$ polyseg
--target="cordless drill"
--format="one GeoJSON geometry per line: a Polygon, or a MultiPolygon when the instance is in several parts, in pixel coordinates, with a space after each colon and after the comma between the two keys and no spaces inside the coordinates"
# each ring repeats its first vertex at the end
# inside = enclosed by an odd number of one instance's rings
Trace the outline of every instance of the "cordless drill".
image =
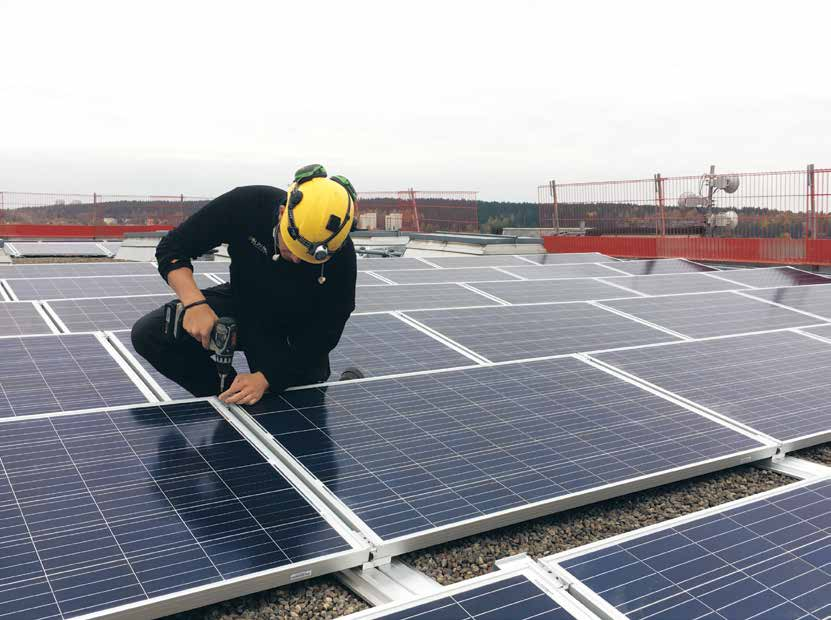
{"type": "MultiPolygon", "coordinates": [[[[233,360],[237,339],[237,324],[234,318],[228,317],[220,317],[214,325],[209,340],[208,349],[212,352],[220,380],[220,393],[227,389],[226,382],[233,369],[233,360]]],[[[166,337],[172,341],[178,341],[189,336],[183,326],[185,313],[184,306],[180,301],[175,300],[165,304],[165,313],[163,330],[166,337]]]]}

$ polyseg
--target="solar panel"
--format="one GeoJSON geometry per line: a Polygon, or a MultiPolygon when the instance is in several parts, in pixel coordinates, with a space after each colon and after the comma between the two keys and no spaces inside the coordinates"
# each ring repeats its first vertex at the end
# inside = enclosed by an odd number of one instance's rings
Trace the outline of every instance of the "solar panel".
{"type": "Polygon", "coordinates": [[[13,244],[18,251],[20,256],[32,257],[33,256],[108,256],[109,252],[106,251],[95,242],[56,242],[48,241],[26,242],[15,241],[13,244]]]}
{"type": "Polygon", "coordinates": [[[34,264],[0,265],[0,278],[17,279],[64,277],[101,276],[114,275],[153,275],[158,274],[157,267],[149,262],[94,262],[92,263],[50,263],[34,264]]]}
{"type": "Polygon", "coordinates": [[[365,286],[356,288],[356,302],[357,312],[372,312],[432,308],[495,305],[496,302],[484,296],[456,284],[448,283],[442,283],[428,286],[422,285],[405,285],[377,287],[373,286],[365,286]]]}
{"type": "Polygon", "coordinates": [[[577,607],[562,591],[549,585],[541,586],[530,575],[511,573],[503,575],[501,571],[492,575],[463,582],[455,586],[443,588],[440,593],[401,603],[391,604],[343,617],[343,620],[568,620],[576,618],[586,619],[590,617],[577,607]]]}
{"type": "MultiPolygon", "coordinates": [[[[171,400],[192,398],[193,395],[184,388],[167,378],[150,365],[133,347],[129,331],[122,330],[110,332],[109,337],[116,347],[127,352],[125,356],[130,364],[146,381],[163,400],[171,400]]],[[[246,357],[243,352],[237,351],[234,355],[233,365],[236,371],[240,373],[250,372],[246,357]]]]}
{"type": "Polygon", "coordinates": [[[742,269],[727,270],[719,273],[717,277],[758,288],[764,288],[818,284],[831,284],[831,279],[819,275],[806,272],[789,267],[775,267],[774,268],[742,269]]]}
{"type": "Polygon", "coordinates": [[[816,327],[808,328],[803,328],[801,331],[812,333],[825,338],[831,339],[831,325],[824,325],[816,327]]]}
{"type": "Polygon", "coordinates": [[[706,292],[713,292],[746,288],[738,284],[729,282],[712,277],[704,273],[682,273],[677,274],[636,276],[605,279],[603,280],[649,295],[667,295],[706,292]]]}
{"type": "Polygon", "coordinates": [[[522,364],[510,364],[297,390],[266,398],[247,409],[274,439],[368,526],[380,542],[399,552],[521,520],[555,511],[563,498],[570,498],[569,507],[592,501],[592,492],[613,485],[626,492],[619,483],[637,478],[640,489],[650,486],[649,476],[682,476],[685,467],[706,462],[714,469],[736,458],[756,459],[774,452],[747,436],[570,357],[522,364]]]}
{"type": "MultiPolygon", "coordinates": [[[[6,281],[19,300],[86,298],[118,296],[129,296],[149,294],[173,294],[171,290],[162,278],[157,276],[119,276],[70,278],[48,278],[25,280],[12,280],[6,281]]],[[[197,285],[201,288],[209,288],[218,284],[204,274],[194,275],[197,285]]]]}
{"type": "Polygon", "coordinates": [[[194,273],[207,273],[228,274],[230,270],[230,261],[191,261],[194,269],[194,273]]]}
{"type": "Polygon", "coordinates": [[[356,286],[382,285],[388,284],[380,279],[375,277],[369,273],[365,272],[358,272],[356,286]]]}
{"type": "Polygon", "coordinates": [[[364,271],[410,269],[435,269],[432,266],[415,258],[367,258],[367,259],[358,259],[357,264],[358,271],[364,271]]]}
{"type": "Polygon", "coordinates": [[[799,286],[784,288],[766,289],[747,291],[748,295],[781,304],[799,310],[812,313],[821,316],[831,317],[831,280],[827,286],[799,286]]]}
{"type": "Polygon", "coordinates": [[[553,253],[543,254],[523,255],[526,259],[542,264],[561,264],[584,263],[618,262],[617,259],[595,252],[588,252],[586,253],[553,253]]]}
{"type": "Polygon", "coordinates": [[[222,587],[237,579],[236,590],[225,588],[233,596],[289,582],[289,572],[298,577],[326,570],[325,563],[353,565],[369,555],[356,549],[240,432],[205,401],[198,401],[0,422],[0,503],[3,507],[3,535],[0,546],[3,568],[3,586],[0,590],[0,616],[11,619],[73,618],[119,608],[120,613],[134,617],[157,617],[224,598],[222,587]],[[247,586],[239,582],[252,576],[258,579],[247,586]]]}
{"type": "MultiPolygon", "coordinates": [[[[569,278],[604,277],[619,275],[624,275],[600,264],[590,263],[583,264],[566,264],[544,265],[537,266],[531,265],[516,267],[508,267],[504,269],[511,273],[527,279],[546,279],[569,278]]],[[[614,263],[615,268],[619,263],[614,263]]]]}
{"type": "Polygon", "coordinates": [[[0,333],[4,336],[34,335],[54,333],[52,329],[32,302],[0,302],[0,333]]]}
{"type": "Polygon", "coordinates": [[[477,267],[494,266],[504,267],[507,266],[517,266],[528,265],[528,261],[513,255],[484,255],[458,256],[440,256],[428,258],[429,262],[443,268],[477,267]]]}
{"type": "Polygon", "coordinates": [[[95,335],[90,334],[40,336],[0,338],[0,418],[147,402],[149,392],[142,391],[95,335]]]}
{"type": "Polygon", "coordinates": [[[160,295],[74,299],[56,300],[44,303],[59,323],[70,332],[101,331],[131,329],[136,320],[173,298],[172,290],[168,295],[160,295]]]}
{"type": "Polygon", "coordinates": [[[792,441],[819,433],[831,432],[831,385],[822,379],[831,368],[831,345],[791,332],[785,331],[643,349],[603,353],[595,356],[602,361],[782,441],[792,441]]]}
{"type": "Polygon", "coordinates": [[[408,313],[412,318],[491,361],[505,361],[673,341],[678,340],[666,333],[588,304],[569,304],[510,306],[483,308],[421,311],[408,313]]]}
{"type": "Polygon", "coordinates": [[[691,337],[697,338],[744,333],[814,324],[820,321],[809,316],[729,292],[718,292],[689,295],[631,299],[603,302],[608,306],[625,312],[642,319],[691,337]]]}
{"type": "Polygon", "coordinates": [[[831,615],[831,574],[829,570],[829,542],[831,538],[831,481],[827,480],[794,485],[684,519],[619,538],[612,542],[550,558],[571,574],[568,581],[578,580],[598,597],[631,619],[672,620],[683,618],[748,620],[752,618],[819,620],[831,615]]]}
{"type": "MultiPolygon", "coordinates": [[[[489,267],[481,268],[467,268],[404,270],[386,272],[380,271],[374,272],[398,284],[418,284],[452,282],[477,282],[484,281],[517,280],[518,278],[499,270],[489,267]]],[[[539,269],[538,267],[528,266],[532,269],[539,269]]]]}
{"type": "MultiPolygon", "coordinates": [[[[611,299],[625,297],[638,297],[636,293],[629,292],[606,282],[588,278],[580,279],[575,278],[565,282],[561,280],[534,280],[510,282],[477,283],[472,287],[511,303],[529,303],[564,302],[611,299]]],[[[631,279],[625,277],[621,280],[631,279]]]]}
{"type": "Polygon", "coordinates": [[[116,255],[120,248],[122,244],[121,242],[103,241],[98,244],[103,246],[114,256],[116,255]]]}
{"type": "Polygon", "coordinates": [[[713,268],[691,262],[681,259],[660,259],[658,260],[647,260],[623,261],[615,263],[614,267],[632,275],[651,275],[677,273],[694,272],[717,271],[713,268]]]}

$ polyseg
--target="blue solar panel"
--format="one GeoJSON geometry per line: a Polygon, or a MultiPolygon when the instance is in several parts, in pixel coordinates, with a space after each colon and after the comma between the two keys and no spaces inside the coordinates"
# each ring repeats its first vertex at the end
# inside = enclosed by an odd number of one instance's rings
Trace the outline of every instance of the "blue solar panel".
{"type": "Polygon", "coordinates": [[[458,307],[492,305],[496,305],[496,302],[482,295],[467,289],[457,284],[447,283],[440,283],[433,285],[364,286],[358,287],[356,291],[356,302],[357,312],[370,312],[404,310],[427,308],[458,307]]]}
{"type": "Polygon", "coordinates": [[[788,307],[822,316],[831,318],[831,280],[828,285],[802,286],[796,286],[788,288],[778,288],[746,291],[749,295],[784,305],[788,307]]]}
{"type": "Polygon", "coordinates": [[[693,272],[712,271],[718,271],[713,268],[680,259],[661,259],[657,260],[647,260],[625,261],[618,262],[612,265],[615,269],[623,271],[632,275],[651,275],[693,272]]]}
{"type": "MultiPolygon", "coordinates": [[[[481,282],[506,280],[511,281],[520,279],[503,271],[490,267],[469,268],[431,269],[399,270],[386,272],[381,270],[374,272],[398,284],[418,284],[452,282],[481,282]]],[[[533,266],[528,265],[532,269],[539,269],[533,266]]]]}
{"type": "Polygon", "coordinates": [[[61,263],[0,265],[0,278],[20,279],[37,278],[94,276],[129,275],[151,275],[158,274],[157,267],[150,262],[93,262],[89,263],[61,263]]]}
{"type": "Polygon", "coordinates": [[[359,614],[360,619],[375,620],[564,620],[570,620],[575,617],[537,585],[523,575],[512,575],[483,585],[439,598],[431,597],[430,602],[410,605],[402,610],[398,605],[394,611],[371,611],[359,614]]]}
{"type": "Polygon", "coordinates": [[[826,377],[831,370],[831,345],[791,332],[775,332],[765,334],[678,344],[645,349],[610,352],[596,355],[598,359],[783,441],[831,431],[831,384],[820,377],[826,377]]]}
{"type": "Polygon", "coordinates": [[[618,263],[610,264],[608,268],[602,264],[586,263],[584,264],[556,264],[535,266],[531,265],[515,267],[506,267],[504,270],[526,279],[556,279],[598,277],[606,277],[616,275],[625,275],[609,267],[617,267],[618,263]]]}
{"type": "Polygon", "coordinates": [[[31,302],[0,302],[0,335],[24,335],[47,334],[53,333],[51,329],[42,316],[31,302]]]}
{"type": "Polygon", "coordinates": [[[349,544],[251,444],[208,403],[197,401],[0,423],[0,518],[0,618],[33,620],[76,617],[122,605],[151,602],[157,597],[181,594],[187,590],[351,549],[349,544]]]}
{"type": "Polygon", "coordinates": [[[718,292],[687,295],[627,299],[603,302],[604,304],[655,324],[694,338],[700,338],[802,326],[818,323],[818,319],[731,292],[718,292]]]}
{"type": "Polygon", "coordinates": [[[758,288],[811,285],[816,284],[831,284],[831,279],[815,274],[788,267],[771,268],[728,270],[718,273],[718,277],[742,284],[758,288]]]}
{"type": "Polygon", "coordinates": [[[678,340],[674,336],[589,304],[571,304],[504,306],[485,308],[422,311],[408,313],[413,318],[491,361],[505,361],[672,341],[678,340]]]}
{"type": "MultiPolygon", "coordinates": [[[[495,296],[505,301],[518,304],[527,303],[562,302],[612,299],[639,296],[635,293],[630,292],[608,283],[596,279],[585,278],[581,279],[571,279],[566,282],[559,280],[533,280],[514,282],[475,283],[474,288],[495,296]]],[[[632,279],[624,276],[621,280],[632,279]]]]}
{"type": "Polygon", "coordinates": [[[170,294],[162,295],[76,299],[54,300],[47,303],[69,332],[102,331],[131,329],[134,322],[146,314],[158,308],[167,301],[173,298],[172,290],[170,294]]]}
{"type": "Polygon", "coordinates": [[[681,274],[651,275],[625,277],[627,276],[617,277],[603,280],[649,295],[665,295],[745,289],[742,285],[722,280],[703,273],[679,273],[681,274]]]}
{"type": "MultiPolygon", "coordinates": [[[[148,294],[172,294],[172,291],[161,277],[150,275],[146,276],[134,276],[46,278],[7,281],[10,287],[20,300],[47,299],[91,298],[115,296],[130,296],[148,294]]],[[[203,274],[198,274],[194,277],[199,288],[209,288],[218,284],[203,274]]]]}
{"type": "Polygon", "coordinates": [[[698,519],[665,528],[562,561],[561,565],[615,608],[633,620],[723,619],[736,620],[820,620],[831,615],[831,483],[827,480],[769,495],[762,499],[711,513],[698,519]]]}
{"type": "Polygon", "coordinates": [[[0,418],[145,402],[148,400],[94,335],[88,334],[0,338],[0,418]]]}
{"type": "Polygon", "coordinates": [[[696,463],[761,447],[756,441],[572,358],[567,358],[299,390],[268,397],[248,410],[271,435],[383,539],[391,539],[498,512],[696,463]]]}

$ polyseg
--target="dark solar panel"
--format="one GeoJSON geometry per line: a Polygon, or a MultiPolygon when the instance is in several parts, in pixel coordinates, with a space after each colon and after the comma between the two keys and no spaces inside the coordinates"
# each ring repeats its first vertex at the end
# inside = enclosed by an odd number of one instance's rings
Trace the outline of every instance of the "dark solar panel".
{"type": "Polygon", "coordinates": [[[108,256],[108,252],[94,242],[22,242],[16,241],[12,243],[21,256],[108,256]]]}
{"type": "MultiPolygon", "coordinates": [[[[516,267],[508,267],[504,269],[511,273],[527,279],[546,279],[569,278],[604,277],[619,275],[626,275],[599,264],[589,263],[583,264],[566,264],[544,265],[537,266],[531,265],[516,267]]],[[[611,265],[616,267],[618,263],[611,265]]]]}
{"type": "Polygon", "coordinates": [[[831,279],[815,274],[788,267],[779,267],[775,268],[745,269],[726,270],[716,274],[721,278],[749,286],[760,288],[806,285],[817,284],[831,284],[831,279]]]}
{"type": "Polygon", "coordinates": [[[269,397],[247,410],[295,457],[383,539],[399,537],[629,479],[758,448],[760,443],[570,357],[531,363],[496,366],[307,389],[269,397]]]}
{"type": "Polygon", "coordinates": [[[599,253],[589,252],[587,253],[553,253],[543,254],[523,255],[523,257],[540,264],[562,264],[585,263],[594,263],[617,262],[614,258],[599,253]]]}
{"type": "Polygon", "coordinates": [[[820,432],[831,431],[831,384],[820,377],[826,377],[831,369],[831,345],[791,332],[775,332],[748,336],[686,343],[654,348],[603,353],[596,356],[601,360],[780,440],[790,440],[820,432]]]}
{"type": "MultiPolygon", "coordinates": [[[[117,276],[111,277],[49,278],[25,280],[11,280],[7,283],[20,300],[46,299],[91,298],[115,296],[129,296],[147,294],[172,294],[171,290],[163,279],[157,276],[117,276]]],[[[194,277],[199,288],[207,288],[218,285],[204,274],[198,274],[194,277]]]]}
{"type": "MultiPolygon", "coordinates": [[[[136,352],[132,344],[129,331],[116,331],[110,336],[119,342],[130,354],[141,367],[150,377],[164,392],[168,399],[174,400],[190,398],[193,396],[184,388],[167,378],[150,365],[143,357],[136,352]]],[[[250,372],[244,353],[240,352],[235,352],[233,365],[236,371],[240,373],[245,373],[250,372]]]]}
{"type": "Polygon", "coordinates": [[[169,295],[162,295],[77,299],[56,300],[48,302],[49,306],[64,325],[70,332],[99,331],[131,329],[134,322],[147,313],[156,309],[169,300],[173,298],[172,290],[169,295]]]}
{"type": "Polygon", "coordinates": [[[433,598],[429,603],[415,603],[402,610],[397,605],[394,611],[371,611],[361,615],[361,619],[406,620],[569,620],[574,617],[538,586],[523,575],[514,575],[440,598],[433,598]]]}
{"type": "MultiPolygon", "coordinates": [[[[14,619],[73,618],[132,603],[138,604],[236,578],[351,549],[347,542],[261,454],[206,402],[188,402],[0,423],[0,506],[2,510],[0,617],[14,619]]],[[[152,617],[134,609],[134,617],[152,617]]]]}
{"type": "MultiPolygon", "coordinates": [[[[398,284],[440,283],[447,282],[470,282],[512,280],[519,280],[503,271],[488,267],[469,268],[402,270],[386,272],[378,270],[376,273],[398,284]]],[[[539,269],[538,267],[528,266],[532,269],[539,269]]]]}
{"type": "Polygon", "coordinates": [[[19,416],[145,402],[147,399],[94,335],[88,334],[0,338],[0,417],[19,416]]]}
{"type": "MultiPolygon", "coordinates": [[[[476,283],[474,287],[508,302],[517,304],[526,303],[561,302],[597,300],[631,297],[637,297],[638,295],[604,282],[588,278],[583,279],[555,280],[533,280],[513,282],[476,283]]],[[[628,280],[625,276],[622,280],[628,280]]]]}
{"type": "Polygon", "coordinates": [[[649,295],[665,295],[706,292],[713,292],[729,290],[745,290],[744,286],[715,278],[703,273],[682,273],[680,274],[653,275],[611,278],[606,281],[649,295]]]}
{"type": "Polygon", "coordinates": [[[431,257],[427,259],[431,263],[443,268],[481,267],[490,266],[496,266],[500,267],[529,265],[528,261],[511,255],[493,255],[471,256],[450,256],[431,257]]]}
{"type": "Polygon", "coordinates": [[[352,316],[347,323],[341,340],[330,355],[331,379],[336,381],[343,370],[350,366],[360,368],[366,376],[375,376],[469,365],[475,362],[408,324],[388,314],[352,316]]]}
{"type": "Polygon", "coordinates": [[[151,275],[158,274],[157,267],[148,262],[94,262],[90,263],[60,263],[36,264],[0,265],[0,278],[20,278],[24,279],[35,278],[70,277],[121,275],[151,275]]]}
{"type": "Polygon", "coordinates": [[[715,269],[680,259],[660,259],[658,260],[649,260],[623,261],[613,264],[615,268],[623,271],[632,275],[649,275],[679,273],[691,272],[716,271],[715,269]]]}
{"type": "Polygon", "coordinates": [[[639,318],[694,338],[726,335],[807,325],[820,322],[815,318],[733,293],[722,292],[662,297],[629,299],[604,302],[607,306],[623,311],[639,318]]]}
{"type": "Polygon", "coordinates": [[[504,306],[489,308],[434,310],[409,313],[413,318],[492,361],[504,361],[672,341],[677,339],[666,333],[588,304],[556,304],[550,305],[504,306]]]}
{"type": "Polygon", "coordinates": [[[0,336],[47,334],[53,333],[46,321],[31,302],[0,302],[0,336]]]}
{"type": "Polygon", "coordinates": [[[634,620],[723,619],[820,620],[831,616],[831,572],[829,568],[829,543],[831,539],[831,481],[825,480],[794,489],[790,489],[670,527],[665,528],[565,560],[560,564],[619,611],[634,620]]]}
{"type": "Polygon", "coordinates": [[[448,283],[442,283],[433,285],[366,286],[358,287],[356,291],[356,312],[370,312],[404,310],[427,308],[458,307],[492,305],[497,304],[493,300],[456,284],[448,283]]]}
{"type": "Polygon", "coordinates": [[[361,259],[357,261],[358,271],[394,270],[403,269],[433,269],[435,268],[415,258],[369,258],[367,259],[361,259]]]}
{"type": "Polygon", "coordinates": [[[831,280],[824,286],[798,286],[787,288],[766,289],[747,291],[749,295],[780,304],[803,311],[826,317],[831,317],[831,280]]]}

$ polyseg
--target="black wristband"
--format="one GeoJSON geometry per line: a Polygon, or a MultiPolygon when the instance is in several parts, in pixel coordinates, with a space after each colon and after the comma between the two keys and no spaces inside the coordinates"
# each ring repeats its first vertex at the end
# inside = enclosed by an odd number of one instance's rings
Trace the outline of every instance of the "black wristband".
{"type": "Polygon", "coordinates": [[[205,304],[208,304],[207,300],[203,299],[202,300],[196,301],[184,306],[183,310],[183,314],[188,310],[193,307],[205,304]]]}

